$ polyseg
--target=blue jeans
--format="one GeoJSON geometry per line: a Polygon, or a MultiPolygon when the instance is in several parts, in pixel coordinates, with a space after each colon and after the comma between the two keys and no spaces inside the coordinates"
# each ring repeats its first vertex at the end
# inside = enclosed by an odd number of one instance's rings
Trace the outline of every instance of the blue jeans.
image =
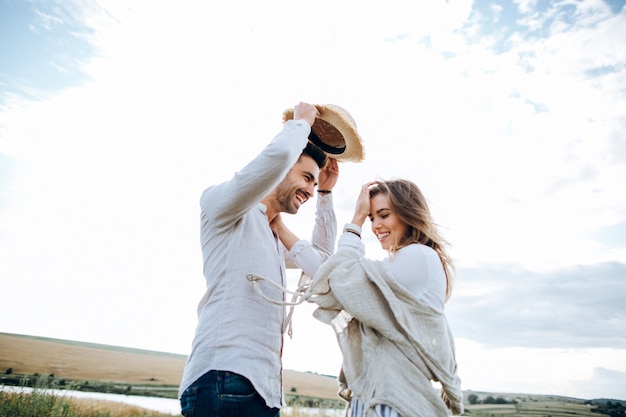
{"type": "Polygon", "coordinates": [[[280,417],[280,410],[276,408],[269,408],[248,379],[240,375],[226,371],[209,371],[197,380],[184,391],[180,399],[183,417],[280,417]]]}

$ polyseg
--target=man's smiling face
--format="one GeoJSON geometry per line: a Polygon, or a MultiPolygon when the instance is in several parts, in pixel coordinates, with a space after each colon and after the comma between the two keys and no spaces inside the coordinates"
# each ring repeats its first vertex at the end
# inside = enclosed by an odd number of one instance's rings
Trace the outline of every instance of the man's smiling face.
{"type": "Polygon", "coordinates": [[[306,155],[302,155],[283,180],[277,187],[275,191],[275,196],[281,212],[285,212],[291,214],[295,214],[298,210],[309,198],[313,196],[318,180],[320,169],[315,160],[306,155]]]}

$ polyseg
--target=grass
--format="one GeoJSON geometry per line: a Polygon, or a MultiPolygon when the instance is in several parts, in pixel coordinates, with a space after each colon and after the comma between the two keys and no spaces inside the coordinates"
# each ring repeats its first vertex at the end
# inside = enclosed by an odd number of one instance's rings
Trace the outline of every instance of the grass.
{"type": "Polygon", "coordinates": [[[85,399],[58,396],[50,393],[43,389],[36,389],[30,392],[12,392],[0,391],[0,416],[5,417],[172,417],[170,415],[147,410],[139,407],[112,401],[85,399]]]}

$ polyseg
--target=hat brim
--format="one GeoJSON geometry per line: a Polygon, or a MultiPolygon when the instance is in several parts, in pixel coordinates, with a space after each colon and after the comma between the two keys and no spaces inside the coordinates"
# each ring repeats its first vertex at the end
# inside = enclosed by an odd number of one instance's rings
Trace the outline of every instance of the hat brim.
{"type": "MultiPolygon", "coordinates": [[[[330,104],[315,105],[320,114],[313,124],[309,138],[311,142],[319,147],[330,157],[340,161],[361,162],[364,158],[364,151],[361,138],[356,128],[356,124],[352,118],[346,110],[338,106],[330,104]]],[[[283,111],[283,122],[293,119],[294,108],[283,111]]]]}

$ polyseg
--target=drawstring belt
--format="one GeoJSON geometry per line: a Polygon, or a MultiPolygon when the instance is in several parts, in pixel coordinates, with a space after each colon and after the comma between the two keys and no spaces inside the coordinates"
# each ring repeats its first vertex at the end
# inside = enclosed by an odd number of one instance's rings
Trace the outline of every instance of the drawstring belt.
{"type": "MultiPolygon", "coordinates": [[[[282,333],[286,331],[291,339],[293,331],[292,322],[292,317],[295,306],[303,303],[311,298],[310,285],[312,280],[303,273],[298,284],[298,288],[294,291],[288,290],[275,282],[254,274],[247,274],[247,278],[250,282],[255,292],[267,302],[280,306],[290,306],[289,311],[284,320],[282,327],[282,333]],[[292,294],[292,298],[291,302],[273,299],[265,295],[262,290],[259,283],[260,281],[264,281],[283,292],[283,293],[292,294]]],[[[342,309],[329,323],[338,334],[342,332],[353,318],[351,314],[342,309]]]]}
{"type": "Polygon", "coordinates": [[[255,292],[262,297],[265,301],[278,306],[290,306],[289,311],[283,322],[282,329],[283,333],[287,332],[291,339],[293,333],[292,318],[295,306],[301,304],[310,298],[311,294],[308,290],[311,280],[310,278],[304,279],[305,275],[303,274],[300,280],[298,288],[294,291],[290,291],[273,281],[254,274],[247,274],[247,278],[250,282],[255,292]],[[292,298],[291,302],[288,302],[280,300],[275,300],[265,295],[262,290],[259,283],[260,281],[264,281],[283,292],[283,293],[292,294],[292,298]]]}

